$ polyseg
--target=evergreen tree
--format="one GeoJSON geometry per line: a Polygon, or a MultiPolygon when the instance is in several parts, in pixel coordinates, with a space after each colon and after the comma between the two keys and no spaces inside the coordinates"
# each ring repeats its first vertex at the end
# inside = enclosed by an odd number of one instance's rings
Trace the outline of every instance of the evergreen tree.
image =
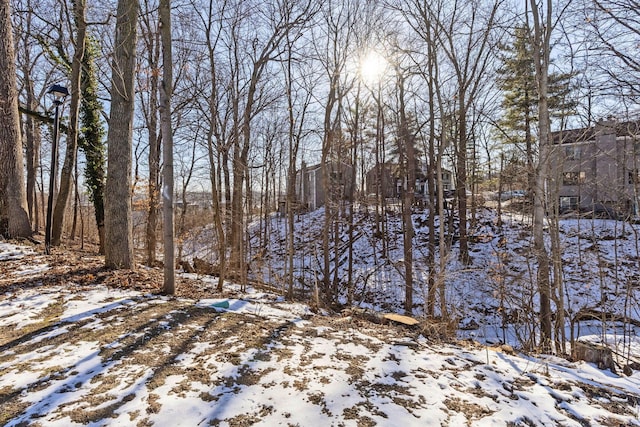
{"type": "MultiPolygon", "coordinates": [[[[530,28],[525,25],[516,28],[512,44],[503,46],[501,58],[502,66],[498,71],[498,86],[505,94],[501,105],[504,111],[502,118],[498,122],[500,129],[499,138],[505,142],[520,145],[524,144],[524,150],[530,186],[531,183],[535,153],[533,147],[533,129],[537,126],[538,118],[538,96],[530,28]]],[[[573,88],[572,79],[575,75],[568,73],[549,73],[549,93],[548,100],[550,117],[562,120],[559,126],[564,127],[564,119],[574,113],[577,103],[570,98],[573,88]]]]}
{"type": "Polygon", "coordinates": [[[502,47],[501,61],[503,65],[498,71],[498,86],[504,93],[504,98],[501,105],[504,110],[504,114],[499,123],[503,131],[502,138],[505,142],[518,143],[526,143],[528,148],[527,152],[530,153],[532,122],[536,122],[537,112],[537,104],[535,74],[532,52],[532,48],[529,42],[529,29],[525,27],[516,27],[513,44],[502,47]]]}
{"type": "Polygon", "coordinates": [[[96,224],[98,229],[100,248],[100,253],[104,253],[104,197],[105,175],[105,145],[104,141],[105,131],[100,116],[103,107],[98,98],[96,69],[94,60],[98,52],[98,41],[93,37],[88,37],[86,50],[83,60],[83,71],[81,79],[82,99],[80,110],[81,131],[78,141],[79,148],[83,151],[86,159],[85,177],[90,199],[94,205],[96,224]]]}

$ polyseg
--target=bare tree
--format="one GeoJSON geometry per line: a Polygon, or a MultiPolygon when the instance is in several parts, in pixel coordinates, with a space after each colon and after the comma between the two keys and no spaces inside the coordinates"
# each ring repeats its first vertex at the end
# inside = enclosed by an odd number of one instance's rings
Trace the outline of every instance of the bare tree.
{"type": "Polygon", "coordinates": [[[105,195],[105,263],[107,267],[133,269],[135,265],[133,246],[131,184],[132,158],[132,130],[134,106],[134,81],[136,58],[135,50],[139,4],[137,0],[118,0],[115,47],[112,60],[111,105],[108,135],[108,165],[105,195]]]}
{"type": "Polygon", "coordinates": [[[160,95],[160,107],[161,129],[163,145],[163,183],[162,188],[163,212],[164,273],[163,292],[170,295],[175,294],[175,253],[174,230],[174,208],[173,204],[174,194],[173,136],[171,118],[171,102],[173,90],[173,68],[171,30],[171,0],[160,0],[160,25],[162,45],[162,61],[163,71],[160,95]]]}
{"type": "Polygon", "coordinates": [[[460,240],[460,260],[466,263],[470,262],[467,231],[467,196],[468,182],[467,165],[469,144],[473,141],[470,137],[472,114],[472,107],[487,80],[487,74],[490,69],[493,45],[492,40],[502,0],[496,0],[486,5],[479,2],[455,2],[450,7],[451,14],[438,16],[436,21],[438,26],[436,33],[445,54],[453,68],[457,88],[455,100],[457,118],[456,153],[456,188],[460,226],[460,240]]]}
{"type": "Polygon", "coordinates": [[[246,265],[244,243],[244,220],[243,209],[245,180],[248,175],[248,159],[251,137],[251,129],[252,119],[263,106],[260,100],[260,84],[270,62],[279,57],[283,52],[283,42],[286,38],[287,34],[306,23],[312,10],[312,2],[307,1],[302,3],[286,0],[280,4],[272,6],[268,23],[270,27],[264,38],[257,34],[254,40],[253,52],[249,54],[248,79],[245,83],[247,88],[242,95],[242,101],[241,114],[238,123],[237,136],[234,140],[234,149],[232,166],[234,179],[232,185],[233,195],[231,203],[231,232],[230,239],[232,268],[236,271],[242,283],[246,281],[246,265]]]}
{"type": "Polygon", "coordinates": [[[585,21],[589,24],[588,38],[593,44],[591,48],[596,51],[595,60],[592,65],[604,75],[600,82],[600,91],[607,93],[619,93],[630,98],[636,104],[640,98],[640,60],[637,54],[637,46],[640,35],[640,5],[637,0],[593,0],[585,3],[585,21]]]}
{"type": "Polygon", "coordinates": [[[287,118],[287,132],[288,152],[286,202],[287,230],[287,295],[289,299],[293,299],[294,282],[295,230],[294,217],[297,209],[296,202],[296,170],[301,142],[304,135],[305,124],[312,94],[312,88],[311,79],[304,75],[301,66],[295,67],[296,63],[293,49],[295,41],[288,33],[286,41],[286,58],[283,62],[283,68],[286,88],[287,118]],[[301,73],[296,78],[296,72],[301,73]]]}
{"type": "MultiPolygon", "coordinates": [[[[34,15],[30,13],[16,13],[19,24],[22,30],[16,34],[17,40],[16,60],[23,77],[22,81],[23,105],[30,112],[35,112],[38,108],[39,101],[42,97],[43,90],[37,91],[36,84],[35,70],[40,68],[40,61],[43,56],[42,51],[35,48],[35,40],[32,34],[34,30],[34,15]]],[[[37,194],[37,172],[40,165],[41,121],[33,114],[24,114],[24,141],[25,149],[27,203],[31,222],[34,232],[39,230],[41,218],[37,194]]],[[[26,0],[25,4],[19,4],[19,8],[24,8],[28,10],[33,7],[31,0],[26,0]]]]}
{"type": "Polygon", "coordinates": [[[76,30],[75,49],[71,65],[71,81],[70,89],[71,95],[69,123],[67,137],[66,153],[60,179],[60,186],[53,214],[51,245],[56,246],[60,245],[64,218],[72,185],[72,177],[75,166],[77,151],[79,111],[81,92],[81,75],[82,63],[85,52],[85,45],[87,25],[85,18],[85,12],[86,0],[75,0],[73,4],[73,14],[76,30]]]}
{"type": "Polygon", "coordinates": [[[538,94],[538,104],[539,158],[535,166],[534,183],[533,229],[534,251],[537,262],[537,283],[540,302],[540,347],[543,352],[550,352],[552,342],[552,329],[551,290],[549,256],[544,239],[544,228],[546,197],[545,186],[547,178],[551,138],[548,99],[548,78],[551,47],[550,41],[553,28],[552,21],[553,5],[551,0],[545,0],[541,6],[536,0],[530,0],[531,14],[533,20],[532,37],[533,54],[538,94]]]}
{"type": "MultiPolygon", "coordinates": [[[[332,262],[336,273],[338,269],[338,258],[337,249],[331,250],[331,237],[336,219],[338,198],[334,186],[331,181],[331,175],[332,163],[339,168],[339,147],[342,135],[341,123],[343,112],[343,102],[346,95],[353,83],[346,74],[345,70],[351,51],[354,35],[354,28],[358,15],[359,3],[350,1],[341,5],[333,2],[327,2],[323,11],[323,23],[327,27],[321,30],[322,34],[316,42],[316,47],[323,71],[326,73],[328,90],[323,108],[321,166],[321,174],[323,185],[324,199],[324,226],[322,236],[322,289],[325,302],[332,303],[337,296],[337,289],[332,288],[331,277],[331,270],[332,262]]],[[[333,233],[336,239],[337,233],[333,233]]]]}
{"type": "Polygon", "coordinates": [[[404,183],[402,207],[403,239],[405,278],[405,301],[404,305],[406,314],[411,315],[413,310],[413,290],[414,282],[413,275],[414,267],[413,244],[414,230],[412,212],[415,198],[416,174],[416,152],[415,141],[416,135],[412,130],[408,119],[406,103],[405,70],[400,70],[398,66],[396,69],[399,111],[398,124],[398,136],[399,144],[404,151],[404,183]]]}
{"type": "Polygon", "coordinates": [[[29,218],[23,170],[23,159],[22,142],[18,104],[18,96],[16,86],[16,67],[11,11],[9,0],[0,0],[0,93],[4,94],[0,99],[0,145],[0,233],[13,237],[30,237],[32,233],[31,224],[29,218]]]}
{"type": "Polygon", "coordinates": [[[140,24],[142,31],[140,37],[144,46],[140,61],[145,61],[143,72],[136,74],[142,89],[139,93],[141,108],[144,117],[148,143],[148,165],[149,175],[147,187],[148,198],[145,240],[146,240],[146,264],[153,267],[156,260],[159,195],[159,186],[161,139],[158,129],[158,119],[159,99],[158,101],[160,75],[159,70],[161,44],[159,39],[160,33],[156,27],[157,21],[155,5],[150,4],[148,0],[144,0],[141,6],[143,10],[140,19],[140,24]]]}

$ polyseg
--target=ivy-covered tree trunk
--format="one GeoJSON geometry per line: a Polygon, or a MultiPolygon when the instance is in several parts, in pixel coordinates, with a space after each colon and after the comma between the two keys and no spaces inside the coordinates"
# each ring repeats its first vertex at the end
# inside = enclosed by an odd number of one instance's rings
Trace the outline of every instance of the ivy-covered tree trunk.
{"type": "Polygon", "coordinates": [[[29,219],[23,171],[23,156],[16,84],[16,68],[14,44],[9,0],[0,0],[0,95],[0,149],[0,234],[12,237],[30,237],[32,233],[31,225],[29,219]]]}
{"type": "Polygon", "coordinates": [[[105,169],[106,163],[104,138],[105,132],[100,118],[101,116],[102,106],[98,98],[97,87],[97,79],[94,59],[98,51],[97,40],[89,38],[85,55],[83,59],[83,71],[81,80],[82,92],[82,100],[80,108],[81,133],[78,140],[79,148],[84,152],[86,161],[85,172],[86,185],[89,191],[89,197],[93,204],[99,240],[99,253],[104,255],[104,203],[105,169]]]}

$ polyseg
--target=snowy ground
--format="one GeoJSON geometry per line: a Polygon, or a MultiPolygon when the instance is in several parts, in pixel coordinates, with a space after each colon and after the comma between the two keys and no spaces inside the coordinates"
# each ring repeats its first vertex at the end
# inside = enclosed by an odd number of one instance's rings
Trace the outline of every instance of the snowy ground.
{"type": "Polygon", "coordinates": [[[52,270],[47,257],[20,246],[0,242],[0,424],[11,426],[135,425],[144,426],[248,425],[321,426],[640,426],[640,371],[630,376],[619,376],[584,362],[571,363],[552,357],[536,358],[485,347],[472,342],[443,343],[427,340],[419,332],[392,325],[379,325],[354,318],[313,315],[304,305],[284,303],[279,297],[263,292],[232,293],[199,300],[169,298],[92,283],[86,277],[81,281],[62,278],[57,285],[44,279],[52,270]],[[26,276],[34,286],[11,286],[11,282],[23,283],[26,276]]]}

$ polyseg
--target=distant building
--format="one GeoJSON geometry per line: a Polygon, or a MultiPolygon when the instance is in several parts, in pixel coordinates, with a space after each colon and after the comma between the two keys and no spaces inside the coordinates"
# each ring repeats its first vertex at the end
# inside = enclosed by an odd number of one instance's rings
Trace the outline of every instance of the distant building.
{"type": "Polygon", "coordinates": [[[398,197],[398,179],[399,173],[397,164],[387,163],[380,163],[375,166],[366,173],[365,181],[366,191],[366,195],[381,195],[385,198],[393,198],[398,197]]]}
{"type": "MultiPolygon", "coordinates": [[[[394,163],[382,163],[375,166],[366,173],[366,191],[367,195],[378,195],[381,193],[384,198],[397,198],[401,197],[405,185],[399,165],[394,163]]],[[[426,179],[427,173],[427,168],[426,164],[420,164],[416,172],[416,198],[426,198],[429,193],[426,179]]],[[[452,189],[452,173],[446,169],[442,169],[442,174],[443,190],[447,191],[452,189]]]]}
{"type": "Polygon", "coordinates": [[[332,200],[338,201],[343,200],[352,200],[355,188],[354,168],[350,165],[339,162],[328,162],[326,172],[330,182],[328,186],[324,186],[322,164],[307,166],[303,161],[302,168],[296,174],[296,179],[295,190],[297,203],[305,209],[311,210],[315,210],[323,206],[327,199],[327,190],[332,200]]]}
{"type": "Polygon", "coordinates": [[[553,133],[554,151],[551,160],[551,188],[557,186],[559,207],[561,212],[576,210],[608,214],[639,214],[640,168],[640,122],[617,122],[608,120],[599,122],[591,127],[553,133]]]}

